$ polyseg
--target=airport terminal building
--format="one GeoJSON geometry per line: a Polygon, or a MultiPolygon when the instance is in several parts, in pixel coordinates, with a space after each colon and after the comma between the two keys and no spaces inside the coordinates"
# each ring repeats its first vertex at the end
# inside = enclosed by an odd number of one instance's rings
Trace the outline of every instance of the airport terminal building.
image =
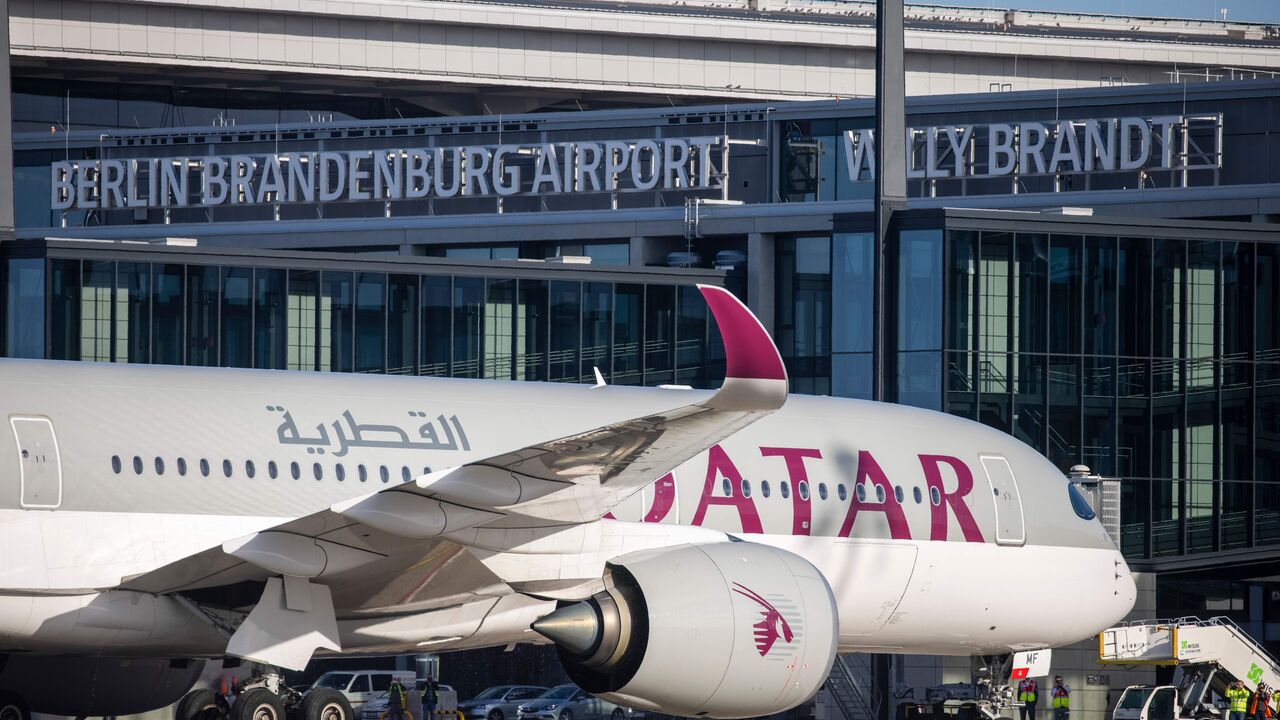
{"type": "MultiPolygon", "coordinates": [[[[775,336],[796,392],[901,402],[968,417],[1011,433],[1066,470],[1081,464],[1119,484],[1118,544],[1144,581],[1143,611],[1163,617],[1225,615],[1280,652],[1280,81],[1256,73],[1246,79],[908,97],[910,208],[898,216],[884,253],[883,307],[876,306],[871,174],[876,150],[872,102],[860,99],[728,102],[704,89],[687,93],[702,104],[657,103],[647,108],[431,117],[340,89],[323,100],[346,115],[318,120],[309,98],[283,90],[258,100],[256,121],[180,123],[183,117],[217,117],[238,103],[229,93],[157,94],[123,75],[93,95],[27,67],[13,88],[17,241],[0,244],[3,354],[16,357],[594,383],[597,368],[610,383],[715,387],[724,373],[718,336],[694,285],[725,285],[745,300],[775,336]],[[875,313],[882,312],[888,351],[874,354],[875,313]]],[[[1093,675],[1099,694],[1082,711],[1106,708],[1103,679],[1093,675]]],[[[1018,567],[991,569],[1014,589],[1018,567]]]]}

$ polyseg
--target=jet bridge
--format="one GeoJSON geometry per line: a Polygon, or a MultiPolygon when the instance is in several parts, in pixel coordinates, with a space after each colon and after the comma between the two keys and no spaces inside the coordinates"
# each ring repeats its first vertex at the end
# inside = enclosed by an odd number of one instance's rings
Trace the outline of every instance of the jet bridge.
{"type": "Polygon", "coordinates": [[[1174,620],[1136,621],[1105,629],[1099,636],[1099,662],[1103,664],[1128,665],[1168,665],[1176,667],[1172,683],[1179,689],[1181,717],[1198,718],[1219,714],[1212,709],[1210,689],[1222,698],[1228,685],[1239,679],[1252,692],[1262,683],[1274,688],[1280,686],[1280,664],[1230,619],[1218,616],[1204,621],[1193,616],[1174,620]]]}

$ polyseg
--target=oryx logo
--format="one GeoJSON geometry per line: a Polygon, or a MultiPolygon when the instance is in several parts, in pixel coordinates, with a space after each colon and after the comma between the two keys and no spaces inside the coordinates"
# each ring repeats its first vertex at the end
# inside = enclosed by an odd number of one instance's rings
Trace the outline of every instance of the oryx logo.
{"type": "Polygon", "coordinates": [[[762,607],[761,613],[762,619],[753,625],[755,629],[754,635],[757,649],[761,657],[767,656],[780,636],[784,642],[791,642],[794,638],[794,634],[788,621],[776,607],[757,593],[735,581],[734,591],[752,600],[762,607]]]}

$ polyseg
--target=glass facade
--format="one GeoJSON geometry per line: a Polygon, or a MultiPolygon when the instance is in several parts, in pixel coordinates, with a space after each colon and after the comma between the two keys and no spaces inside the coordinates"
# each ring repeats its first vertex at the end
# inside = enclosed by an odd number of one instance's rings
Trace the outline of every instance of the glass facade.
{"type": "Polygon", "coordinates": [[[724,362],[707,352],[710,330],[706,305],[692,283],[708,281],[702,274],[679,280],[628,272],[623,282],[586,274],[583,279],[549,279],[527,272],[478,276],[424,272],[421,265],[407,264],[399,271],[277,265],[215,264],[217,258],[189,256],[168,261],[133,259],[112,259],[63,256],[4,258],[2,262],[5,308],[4,349],[7,356],[74,360],[576,382],[595,382],[595,367],[613,384],[719,384],[724,362]]]}
{"type": "MultiPolygon", "coordinates": [[[[1122,550],[1133,559],[1155,559],[1280,544],[1280,246],[1274,236],[1253,241],[1148,229],[1119,223],[1112,232],[1084,231],[1085,223],[1055,222],[959,222],[937,212],[908,216],[885,247],[885,400],[951,412],[1008,432],[1043,453],[1064,472],[1077,463],[1122,482],[1122,550]]],[[[873,243],[869,232],[840,232],[836,233],[779,238],[776,257],[776,337],[789,365],[794,391],[871,398],[874,301],[873,243]]],[[[851,216],[843,225],[856,228],[866,217],[851,216]]]]}

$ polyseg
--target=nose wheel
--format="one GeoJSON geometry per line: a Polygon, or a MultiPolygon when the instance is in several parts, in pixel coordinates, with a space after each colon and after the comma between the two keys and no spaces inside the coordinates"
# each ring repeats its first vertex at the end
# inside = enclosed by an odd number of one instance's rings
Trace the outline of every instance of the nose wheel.
{"type": "Polygon", "coordinates": [[[21,698],[14,694],[8,693],[0,693],[0,720],[31,720],[31,714],[26,705],[21,698]]]}

